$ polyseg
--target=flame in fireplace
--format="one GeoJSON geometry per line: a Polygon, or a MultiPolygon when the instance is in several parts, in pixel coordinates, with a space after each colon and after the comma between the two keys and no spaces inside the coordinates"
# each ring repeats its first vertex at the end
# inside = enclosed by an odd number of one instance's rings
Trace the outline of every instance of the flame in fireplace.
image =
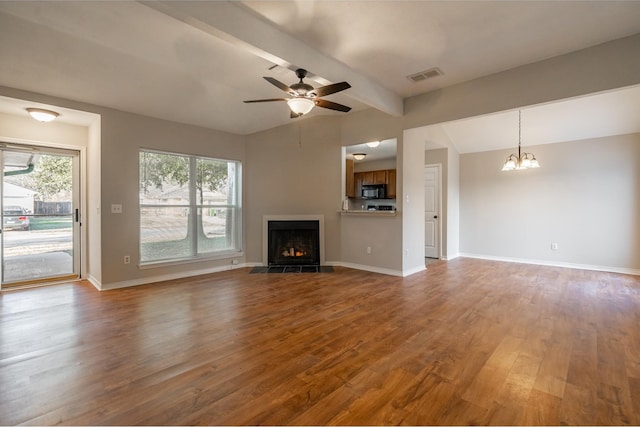
{"type": "Polygon", "coordinates": [[[287,257],[299,257],[306,256],[307,252],[306,251],[298,250],[292,247],[290,248],[282,251],[282,256],[287,257]]]}

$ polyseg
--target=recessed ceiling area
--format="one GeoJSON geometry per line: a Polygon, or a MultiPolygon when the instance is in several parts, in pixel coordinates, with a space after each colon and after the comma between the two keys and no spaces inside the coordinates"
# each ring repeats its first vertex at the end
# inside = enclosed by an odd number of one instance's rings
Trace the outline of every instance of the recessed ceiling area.
{"type": "Polygon", "coordinates": [[[98,119],[100,115],[91,113],[62,107],[48,104],[34,102],[2,96],[0,96],[0,113],[25,117],[29,117],[26,108],[39,108],[54,111],[60,115],[55,120],[59,123],[64,123],[72,125],[88,127],[98,119]]]}
{"type": "Polygon", "coordinates": [[[366,158],[357,162],[385,160],[390,159],[395,159],[397,155],[397,140],[395,139],[382,140],[378,146],[374,147],[369,146],[368,143],[372,142],[364,143],[347,146],[345,150],[346,152],[347,158],[353,159],[353,154],[358,153],[366,154],[366,158]]]}
{"type": "MultiPolygon", "coordinates": [[[[640,132],[640,121],[637,114],[640,109],[640,86],[633,87],[605,92],[546,104],[521,108],[521,134],[522,146],[529,146],[579,140],[640,132]]],[[[496,150],[516,147],[518,143],[518,109],[434,125],[432,126],[443,132],[459,153],[469,153],[496,150]]],[[[440,148],[436,141],[426,142],[426,149],[440,148]]]]}

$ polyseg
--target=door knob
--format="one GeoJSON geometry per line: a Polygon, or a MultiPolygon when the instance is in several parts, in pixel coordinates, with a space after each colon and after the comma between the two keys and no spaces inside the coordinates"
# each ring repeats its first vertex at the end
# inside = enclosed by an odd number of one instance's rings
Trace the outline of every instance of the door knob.
{"type": "Polygon", "coordinates": [[[434,215],[433,218],[436,219],[439,217],[436,215],[434,215]]]}

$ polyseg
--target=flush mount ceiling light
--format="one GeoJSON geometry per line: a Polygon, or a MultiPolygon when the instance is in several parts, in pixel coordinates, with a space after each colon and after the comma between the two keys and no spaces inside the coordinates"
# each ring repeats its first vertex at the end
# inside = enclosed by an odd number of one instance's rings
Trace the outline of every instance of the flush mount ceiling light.
{"type": "Polygon", "coordinates": [[[59,113],[49,110],[37,108],[27,108],[26,110],[30,115],[33,119],[43,122],[50,122],[56,119],[59,115],[59,113]]]}
{"type": "Polygon", "coordinates": [[[375,148],[379,146],[380,145],[380,141],[374,141],[370,142],[367,142],[366,145],[371,148],[375,148]]]}
{"type": "Polygon", "coordinates": [[[354,153],[353,156],[354,159],[357,160],[362,160],[366,157],[366,153],[354,153]]]}
{"type": "Polygon", "coordinates": [[[535,157],[532,153],[521,153],[521,111],[519,110],[518,139],[518,150],[517,157],[515,153],[513,153],[508,156],[502,168],[502,171],[520,170],[524,169],[535,168],[541,167],[535,157]]]}
{"type": "Polygon", "coordinates": [[[309,113],[315,105],[314,101],[308,98],[302,97],[295,97],[287,100],[287,103],[292,112],[300,116],[309,113]]]}

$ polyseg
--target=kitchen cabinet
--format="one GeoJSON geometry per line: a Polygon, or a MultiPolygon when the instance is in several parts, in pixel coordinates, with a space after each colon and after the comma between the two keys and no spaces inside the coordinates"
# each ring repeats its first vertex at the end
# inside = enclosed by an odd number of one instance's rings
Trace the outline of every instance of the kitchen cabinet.
{"type": "Polygon", "coordinates": [[[396,198],[396,169],[392,169],[387,171],[386,191],[387,193],[386,194],[388,198],[396,198]]]}
{"type": "Polygon", "coordinates": [[[357,174],[360,175],[359,178],[361,185],[369,185],[373,184],[373,172],[361,172],[357,174]]]}
{"type": "Polygon", "coordinates": [[[350,159],[346,159],[346,196],[351,198],[356,197],[356,191],[354,171],[354,161],[350,159]]]}
{"type": "Polygon", "coordinates": [[[396,198],[396,169],[390,169],[388,170],[380,170],[354,173],[354,191],[355,195],[353,197],[359,198],[361,195],[362,185],[367,185],[386,184],[387,198],[396,198]]]}
{"type": "Polygon", "coordinates": [[[386,170],[381,170],[377,171],[373,171],[373,184],[386,184],[387,182],[387,175],[388,171],[386,170]]]}
{"type": "Polygon", "coordinates": [[[376,171],[362,172],[363,176],[362,183],[363,185],[367,185],[386,184],[386,180],[387,172],[386,170],[378,170],[376,171]]]}
{"type": "Polygon", "coordinates": [[[361,185],[367,185],[386,184],[387,178],[387,170],[379,170],[375,171],[359,172],[354,175],[360,175],[361,185]]]}
{"type": "Polygon", "coordinates": [[[364,179],[363,173],[355,173],[354,176],[354,185],[355,193],[354,197],[359,198],[361,197],[362,191],[361,193],[363,182],[363,177],[364,179]]]}

